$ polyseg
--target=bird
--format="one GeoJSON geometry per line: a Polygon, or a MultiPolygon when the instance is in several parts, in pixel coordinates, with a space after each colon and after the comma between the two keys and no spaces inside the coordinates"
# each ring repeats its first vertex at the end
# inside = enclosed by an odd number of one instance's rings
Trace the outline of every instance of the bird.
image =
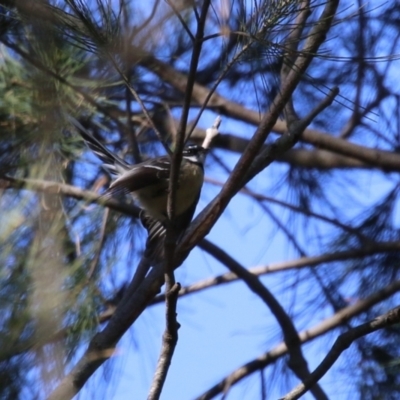
{"type": "MultiPolygon", "coordinates": [[[[69,118],[89,148],[103,163],[102,167],[112,175],[116,176],[105,193],[106,196],[130,193],[139,204],[142,210],[141,217],[142,222],[149,232],[149,236],[154,235],[158,232],[164,231],[168,220],[168,198],[171,162],[170,156],[155,157],[133,165],[128,163],[109,150],[94,137],[75,118],[69,118]]],[[[177,185],[175,205],[174,226],[180,231],[185,230],[191,221],[199,199],[204,179],[204,163],[208,149],[198,145],[188,145],[183,150],[177,185]]]]}

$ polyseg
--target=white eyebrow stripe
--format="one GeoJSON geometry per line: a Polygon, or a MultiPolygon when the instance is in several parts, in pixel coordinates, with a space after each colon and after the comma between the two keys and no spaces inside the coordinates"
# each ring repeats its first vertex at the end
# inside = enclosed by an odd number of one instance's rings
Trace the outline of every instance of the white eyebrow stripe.
{"type": "Polygon", "coordinates": [[[152,168],[157,169],[162,171],[167,170],[163,167],[162,167],[154,165],[144,165],[141,167],[146,168],[152,168]]]}
{"type": "Polygon", "coordinates": [[[199,162],[199,158],[195,155],[190,155],[186,156],[183,156],[183,158],[187,160],[195,163],[199,162]]]}

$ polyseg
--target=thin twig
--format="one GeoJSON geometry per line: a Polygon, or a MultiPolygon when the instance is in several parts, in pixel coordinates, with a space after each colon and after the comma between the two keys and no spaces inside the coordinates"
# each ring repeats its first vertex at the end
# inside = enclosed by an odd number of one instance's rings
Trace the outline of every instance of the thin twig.
{"type": "Polygon", "coordinates": [[[186,22],[182,17],[180,14],[180,9],[179,11],[175,5],[174,5],[173,1],[167,0],[166,1],[166,2],[171,8],[176,16],[179,20],[183,28],[184,28],[188,35],[190,39],[193,43],[195,42],[195,38],[186,22]]]}
{"type": "Polygon", "coordinates": [[[167,374],[178,339],[178,330],[180,326],[176,319],[176,310],[178,295],[180,288],[180,284],[176,283],[166,294],[166,327],[163,335],[162,344],[162,348],[148,398],[148,400],[156,400],[160,398],[161,393],[167,374]]]}
{"type": "Polygon", "coordinates": [[[142,161],[140,152],[136,135],[133,127],[132,114],[132,108],[131,110],[132,103],[130,95],[130,91],[128,87],[127,86],[125,90],[126,104],[127,119],[128,133],[128,142],[129,142],[135,163],[139,163],[142,161]]]}
{"type": "Polygon", "coordinates": [[[94,259],[91,262],[89,270],[87,274],[87,280],[91,279],[96,269],[100,259],[100,255],[103,248],[104,243],[106,235],[106,228],[109,215],[109,208],[105,208],[103,215],[102,224],[100,230],[99,236],[99,240],[97,242],[97,247],[94,259]]]}
{"type": "MultiPolygon", "coordinates": [[[[327,318],[313,327],[299,333],[299,337],[302,344],[309,342],[322,335],[340,326],[354,317],[369,309],[376,304],[381,302],[400,290],[400,280],[395,282],[376,292],[370,296],[342,309],[330,317],[327,318]]],[[[217,384],[199,396],[196,400],[209,400],[223,392],[226,386],[232,386],[253,373],[270,365],[283,356],[288,352],[287,346],[282,342],[269,351],[261,355],[255,359],[241,366],[217,384]]]]}
{"type": "MultiPolygon", "coordinates": [[[[249,268],[249,272],[257,276],[278,272],[311,267],[326,263],[330,263],[344,260],[367,257],[367,256],[389,252],[396,252],[400,251],[400,241],[395,241],[391,242],[382,242],[372,243],[367,246],[347,250],[339,252],[321,254],[317,256],[301,257],[293,260],[249,268]]],[[[225,284],[238,281],[239,277],[233,272],[223,274],[197,282],[182,288],[178,296],[182,297],[188,295],[207,289],[216,287],[225,284]]],[[[215,244],[210,246],[207,240],[203,239],[198,246],[203,249],[220,262],[225,265],[224,258],[220,258],[220,253],[214,252],[215,244]]],[[[164,295],[159,295],[152,301],[150,305],[157,304],[165,301],[164,295]]]]}
{"type": "Polygon", "coordinates": [[[356,340],[369,334],[393,325],[400,323],[400,306],[392,309],[388,312],[378,317],[371,321],[355,327],[340,335],[336,340],[333,346],[319,365],[310,375],[308,378],[283,397],[281,400],[296,400],[298,399],[309,390],[324,376],[337,360],[342,353],[356,340]]]}
{"type": "Polygon", "coordinates": [[[174,262],[174,256],[176,248],[176,242],[179,234],[174,223],[176,200],[176,193],[178,186],[178,181],[182,159],[182,154],[185,141],[185,134],[188,116],[191,104],[192,91],[199,62],[206,19],[210,2],[205,0],[202,6],[200,18],[198,22],[196,34],[194,40],[188,78],[188,83],[186,88],[182,113],[175,143],[175,148],[172,156],[169,180],[169,189],[167,209],[168,220],[164,243],[164,250],[165,260],[163,260],[166,298],[166,326],[163,338],[162,348],[155,374],[148,398],[152,400],[158,399],[161,393],[178,339],[178,333],[179,325],[176,319],[176,306],[180,285],[175,280],[174,271],[175,267],[174,262]]]}
{"type": "MultiPolygon", "coordinates": [[[[192,127],[188,133],[187,137],[191,136],[204,111],[209,105],[210,101],[212,97],[216,91],[219,85],[226,76],[231,69],[249,50],[252,47],[256,40],[254,39],[243,45],[242,49],[236,53],[230,61],[226,63],[225,67],[215,81],[211,89],[208,89],[204,99],[201,103],[201,106],[199,111],[193,122],[192,127]]],[[[254,37],[260,36],[264,35],[268,25],[262,25],[260,29],[254,35],[254,37]]],[[[249,18],[251,20],[256,16],[253,16],[249,18]]],[[[237,32],[238,35],[242,34],[242,32],[237,32]]],[[[209,39],[209,37],[206,38],[209,39]]]]}
{"type": "MultiPolygon", "coordinates": [[[[303,214],[308,217],[312,217],[328,223],[333,225],[349,233],[359,236],[361,236],[360,232],[356,229],[352,227],[342,223],[336,219],[330,218],[326,216],[302,207],[297,206],[293,204],[268,196],[262,194],[254,191],[248,188],[249,187],[245,187],[238,192],[253,198],[258,201],[263,201],[275,204],[293,211],[303,214]]],[[[205,182],[215,185],[219,186],[223,186],[223,182],[212,178],[206,177],[205,182]]]]}
{"type": "Polygon", "coordinates": [[[153,130],[157,137],[159,141],[163,146],[168,155],[172,153],[169,147],[165,142],[161,134],[155,125],[144,103],[138,94],[129,81],[127,77],[123,72],[112,55],[107,51],[107,55],[114,67],[121,77],[125,84],[127,88],[141,108],[143,113],[146,117],[147,121],[153,130]]]}

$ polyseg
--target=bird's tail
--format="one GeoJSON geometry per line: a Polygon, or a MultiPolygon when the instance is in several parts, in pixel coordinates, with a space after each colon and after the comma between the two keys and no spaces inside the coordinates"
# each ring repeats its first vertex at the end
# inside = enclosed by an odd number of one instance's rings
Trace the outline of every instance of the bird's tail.
{"type": "Polygon", "coordinates": [[[110,151],[105,147],[84,128],[80,122],[74,118],[68,115],[68,120],[72,123],[86,143],[89,148],[103,163],[103,167],[110,173],[114,175],[119,175],[127,170],[131,169],[131,166],[115,154],[110,151]]]}
{"type": "MultiPolygon", "coordinates": [[[[139,215],[142,224],[148,232],[148,236],[147,241],[149,243],[156,239],[158,240],[159,239],[165,236],[166,230],[165,226],[162,222],[155,219],[150,216],[143,210],[142,210],[139,215]]],[[[146,248],[149,247],[147,244],[146,248]]]]}

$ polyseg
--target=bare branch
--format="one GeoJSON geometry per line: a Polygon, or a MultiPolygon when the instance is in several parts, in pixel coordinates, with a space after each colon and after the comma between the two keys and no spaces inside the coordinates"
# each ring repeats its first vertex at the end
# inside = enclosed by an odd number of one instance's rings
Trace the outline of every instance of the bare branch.
{"type": "Polygon", "coordinates": [[[101,251],[102,251],[106,235],[106,228],[109,215],[109,210],[107,207],[104,211],[102,223],[99,236],[99,239],[97,243],[97,248],[94,259],[92,261],[89,270],[87,274],[87,279],[90,280],[95,272],[99,262],[100,258],[101,251]]]}
{"type": "MultiPolygon", "coordinates": [[[[324,149],[358,161],[377,168],[383,168],[389,171],[400,171],[400,155],[393,152],[371,148],[344,140],[331,134],[308,128],[303,131],[300,141],[314,145],[318,149],[324,149]]],[[[214,92],[209,102],[209,108],[218,110],[219,113],[251,124],[257,126],[260,122],[260,113],[249,109],[214,92]]],[[[170,66],[158,60],[147,53],[140,62],[142,65],[147,67],[163,79],[173,85],[177,90],[184,91],[186,86],[187,77],[170,66]]],[[[206,100],[209,93],[209,89],[196,83],[193,88],[193,97],[199,104],[203,104],[206,100]]],[[[283,135],[287,130],[286,122],[278,119],[273,126],[272,131],[283,135]]],[[[245,143],[240,149],[240,153],[248,144],[248,140],[242,139],[245,143]]],[[[221,140],[224,140],[225,135],[221,135],[221,140]]],[[[325,159],[320,161],[326,163],[325,159]]]]}
{"type": "Polygon", "coordinates": [[[80,200],[84,200],[88,203],[96,203],[102,205],[119,212],[138,218],[140,210],[137,206],[122,203],[112,198],[107,198],[91,191],[83,190],[73,186],[56,182],[39,180],[40,179],[29,179],[15,178],[8,176],[0,176],[0,188],[5,189],[21,189],[32,190],[37,192],[41,192],[64,195],[80,200]]]}
{"type": "Polygon", "coordinates": [[[179,234],[173,224],[175,214],[176,198],[176,193],[178,186],[178,181],[182,159],[182,153],[185,141],[185,134],[188,116],[191,104],[192,91],[199,62],[203,42],[204,30],[210,2],[207,0],[203,2],[199,20],[198,21],[196,34],[194,40],[188,79],[180,122],[175,143],[175,149],[172,156],[170,174],[168,203],[167,207],[169,222],[167,226],[165,238],[165,253],[164,273],[166,288],[166,325],[161,352],[152,385],[150,390],[149,399],[154,400],[159,399],[174,352],[178,339],[178,334],[179,324],[176,318],[176,308],[180,284],[175,282],[174,269],[174,255],[176,247],[176,240],[179,234]]]}
{"type": "Polygon", "coordinates": [[[167,374],[178,339],[178,334],[179,324],[176,319],[176,308],[179,290],[180,290],[180,284],[176,283],[166,294],[166,328],[164,334],[163,333],[162,347],[158,363],[148,398],[148,400],[155,400],[160,398],[161,393],[167,374]]]}
{"type": "Polygon", "coordinates": [[[305,117],[299,120],[295,113],[292,105],[285,105],[285,112],[286,114],[290,113],[291,117],[290,116],[291,122],[289,127],[288,125],[288,132],[280,137],[271,145],[267,145],[261,153],[257,157],[243,180],[243,185],[249,181],[257,174],[269,165],[280,155],[284,153],[295,145],[303,133],[305,129],[317,115],[330,105],[339,92],[339,88],[335,88],[305,117]]]}
{"type": "MultiPolygon", "coordinates": [[[[287,202],[280,200],[270,196],[266,196],[262,194],[255,192],[245,187],[239,191],[239,193],[247,195],[253,198],[258,201],[273,203],[293,211],[306,215],[306,216],[315,218],[333,225],[345,231],[353,234],[360,237],[360,232],[356,229],[342,223],[339,220],[330,218],[324,215],[312,211],[303,207],[296,206],[287,202]]],[[[205,181],[214,185],[223,186],[223,182],[210,178],[206,177],[205,181]]]]}
{"type": "MultiPolygon", "coordinates": [[[[285,343],[288,349],[289,357],[288,365],[299,379],[303,381],[309,378],[309,371],[307,362],[302,353],[300,340],[296,329],[290,317],[275,297],[262,283],[257,276],[250,272],[225,252],[221,249],[209,242],[203,242],[203,247],[207,248],[221,260],[223,260],[224,265],[239,277],[249,288],[253,292],[258,295],[271,311],[274,316],[281,327],[285,343]]],[[[312,393],[316,399],[327,399],[326,395],[319,385],[315,385],[312,389],[312,393]]],[[[225,391],[229,390],[229,387],[224,387],[225,391]]]]}
{"type": "MultiPolygon", "coordinates": [[[[302,257],[289,261],[274,263],[268,265],[253,267],[248,269],[250,273],[257,276],[284,271],[311,267],[326,263],[330,263],[339,261],[366,257],[375,254],[380,254],[388,252],[396,252],[400,251],[400,242],[385,242],[371,243],[367,246],[356,249],[352,249],[340,252],[322,254],[318,256],[302,257]]],[[[235,273],[231,272],[194,283],[181,289],[179,295],[184,296],[221,285],[237,281],[240,279],[235,273]]],[[[224,258],[219,255],[223,253],[212,251],[217,245],[209,243],[205,238],[200,242],[199,247],[206,251],[225,266],[224,258]]],[[[150,304],[156,304],[165,301],[164,295],[158,295],[150,304]]]]}
{"type": "Polygon", "coordinates": [[[339,335],[331,349],[316,369],[312,373],[309,377],[281,399],[284,400],[294,400],[298,399],[315,385],[333,365],[339,357],[355,340],[381,329],[400,323],[400,307],[397,307],[378,317],[373,320],[355,327],[340,335],[339,335]]]}
{"type": "Polygon", "coordinates": [[[167,3],[171,8],[179,20],[182,26],[187,33],[192,42],[194,43],[196,39],[195,38],[186,22],[182,17],[180,13],[180,11],[175,5],[173,1],[167,0],[166,1],[167,3]]]}
{"type": "MultiPolygon", "coordinates": [[[[306,343],[338,327],[355,316],[367,310],[374,305],[384,300],[400,290],[400,280],[395,282],[376,292],[372,295],[345,308],[311,328],[305,331],[299,333],[300,340],[302,344],[306,343]]],[[[251,374],[256,371],[262,369],[271,364],[288,352],[287,347],[285,343],[280,343],[268,352],[249,362],[239,368],[200,396],[195,400],[208,400],[221,393],[228,387],[232,386],[251,374]]]]}
{"type": "Polygon", "coordinates": [[[202,145],[203,149],[208,149],[212,146],[211,145],[214,140],[219,134],[219,133],[218,129],[220,125],[222,120],[220,116],[217,116],[212,126],[212,127],[207,129],[206,132],[202,145]]]}
{"type": "MultiPolygon", "coordinates": [[[[400,156],[398,156],[398,162],[387,165],[385,161],[387,153],[396,156],[396,154],[382,150],[373,149],[379,157],[376,157],[375,162],[366,163],[356,158],[342,155],[332,151],[317,149],[292,148],[285,153],[277,157],[276,161],[281,162],[285,162],[297,167],[327,170],[331,170],[336,168],[341,169],[358,169],[385,168],[386,172],[400,171],[400,156]]],[[[215,146],[222,149],[228,150],[233,152],[242,153],[248,144],[250,140],[227,133],[222,133],[215,141],[215,146]]],[[[199,142],[205,137],[205,130],[196,128],[190,139],[199,142]]],[[[324,135],[335,138],[330,133],[326,133],[315,130],[306,129],[299,141],[304,141],[303,136],[309,132],[314,132],[318,135],[324,135]]],[[[360,145],[360,149],[365,149],[370,150],[366,147],[360,145]]],[[[274,128],[282,123],[282,121],[278,121],[274,128]]],[[[265,150],[265,144],[260,151],[265,150]]]]}

